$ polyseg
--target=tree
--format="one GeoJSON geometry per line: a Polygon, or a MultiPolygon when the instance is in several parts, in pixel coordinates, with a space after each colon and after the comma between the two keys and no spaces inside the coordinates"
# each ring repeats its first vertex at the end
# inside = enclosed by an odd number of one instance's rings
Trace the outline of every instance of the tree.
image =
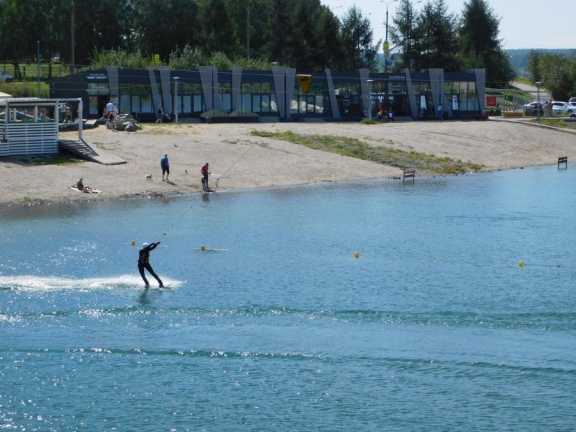
{"type": "Polygon", "coordinates": [[[199,14],[202,31],[202,49],[209,55],[218,52],[223,53],[230,57],[236,56],[240,45],[237,37],[235,33],[235,27],[228,13],[228,9],[224,0],[204,0],[200,5],[200,10],[199,14]]]}
{"type": "Polygon", "coordinates": [[[446,5],[445,0],[434,0],[426,3],[417,20],[415,50],[418,52],[415,60],[415,65],[417,69],[435,68],[442,68],[448,71],[454,71],[459,69],[460,65],[458,57],[458,43],[455,17],[449,13],[446,5]]]}
{"type": "Polygon", "coordinates": [[[334,15],[330,9],[323,7],[319,21],[319,30],[318,34],[319,40],[319,50],[320,56],[317,60],[318,66],[326,68],[341,69],[344,62],[344,54],[342,45],[341,30],[341,25],[339,19],[334,15]]]}
{"type": "Polygon", "coordinates": [[[347,69],[351,70],[365,67],[374,68],[377,51],[377,46],[373,42],[373,31],[369,20],[363,16],[360,10],[356,7],[352,7],[345,16],[342,23],[342,42],[346,63],[347,69]]]}
{"type": "Polygon", "coordinates": [[[529,55],[528,64],[528,72],[530,79],[534,82],[541,81],[543,73],[541,65],[541,54],[536,51],[531,51],[529,55]]]}
{"type": "Polygon", "coordinates": [[[486,68],[487,74],[487,82],[492,86],[501,87],[506,86],[514,76],[508,57],[502,48],[499,36],[499,21],[485,0],[468,0],[465,4],[459,33],[461,58],[465,66],[469,68],[486,68]]]}
{"type": "Polygon", "coordinates": [[[290,25],[290,17],[288,3],[289,0],[273,0],[271,15],[269,25],[269,48],[268,50],[271,60],[284,64],[287,64],[288,55],[286,50],[290,25]]]}
{"type": "Polygon", "coordinates": [[[198,10],[196,1],[192,0],[134,0],[134,9],[135,13],[133,35],[139,46],[144,53],[149,55],[158,54],[163,59],[167,61],[171,52],[176,49],[185,47],[187,45],[194,47],[198,45],[200,41],[198,29],[198,10]]]}
{"type": "Polygon", "coordinates": [[[394,45],[401,48],[401,63],[403,67],[410,68],[415,63],[418,56],[416,49],[416,29],[417,13],[411,0],[402,0],[397,9],[397,13],[393,19],[391,38],[394,45]]]}

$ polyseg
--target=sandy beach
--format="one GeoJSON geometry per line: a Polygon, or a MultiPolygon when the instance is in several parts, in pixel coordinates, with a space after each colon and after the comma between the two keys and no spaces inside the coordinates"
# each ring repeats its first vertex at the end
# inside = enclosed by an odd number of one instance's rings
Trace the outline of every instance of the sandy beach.
{"type": "Polygon", "coordinates": [[[145,125],[143,130],[136,133],[113,132],[102,127],[85,132],[85,139],[97,149],[107,151],[127,161],[125,165],[105,166],[90,162],[82,162],[53,165],[35,165],[0,159],[0,181],[3,186],[0,196],[0,205],[31,205],[43,202],[60,202],[140,196],[162,196],[168,194],[187,194],[200,191],[200,167],[207,160],[211,165],[213,187],[218,179],[218,191],[270,187],[388,178],[401,175],[397,168],[314,150],[295,144],[251,135],[250,130],[277,131],[293,131],[301,134],[332,135],[358,138],[371,145],[416,151],[484,165],[487,170],[507,169],[555,163],[560,155],[576,159],[576,135],[505,122],[488,121],[484,122],[413,122],[373,125],[363,125],[356,123],[302,123],[145,125]],[[168,154],[171,162],[171,183],[162,182],[159,161],[164,152],[168,154]],[[69,188],[81,177],[89,185],[103,192],[97,195],[79,193],[69,188]]]}

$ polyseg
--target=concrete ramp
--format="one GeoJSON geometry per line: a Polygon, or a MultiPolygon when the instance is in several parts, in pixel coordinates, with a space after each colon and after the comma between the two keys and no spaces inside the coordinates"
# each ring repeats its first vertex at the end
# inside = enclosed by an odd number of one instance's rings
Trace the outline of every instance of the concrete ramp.
{"type": "Polygon", "coordinates": [[[59,140],[59,150],[68,152],[82,159],[97,163],[104,165],[118,165],[127,163],[126,161],[108,152],[100,150],[96,151],[93,147],[84,140],[59,140]]]}

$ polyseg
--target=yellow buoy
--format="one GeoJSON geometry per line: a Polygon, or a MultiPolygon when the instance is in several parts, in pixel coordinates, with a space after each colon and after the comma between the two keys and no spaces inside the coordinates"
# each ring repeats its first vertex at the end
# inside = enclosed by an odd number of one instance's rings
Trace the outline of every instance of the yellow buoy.
{"type": "Polygon", "coordinates": [[[518,263],[518,267],[521,269],[524,269],[525,268],[526,264],[524,260],[520,260],[518,263]]]}

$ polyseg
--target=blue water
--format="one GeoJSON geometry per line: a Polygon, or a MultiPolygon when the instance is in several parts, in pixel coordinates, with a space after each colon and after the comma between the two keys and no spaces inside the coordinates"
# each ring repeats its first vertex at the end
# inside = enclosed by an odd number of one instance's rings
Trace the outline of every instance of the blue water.
{"type": "Polygon", "coordinates": [[[37,431],[572,431],[576,426],[576,168],[563,172],[549,167],[460,177],[422,180],[413,185],[383,184],[317,187],[196,197],[167,202],[139,201],[3,213],[0,228],[0,430],[37,431]],[[137,251],[130,242],[163,240],[151,259],[157,271],[168,280],[171,289],[143,291],[135,269],[137,251]],[[197,250],[203,244],[226,251],[205,253],[197,250]]]}

